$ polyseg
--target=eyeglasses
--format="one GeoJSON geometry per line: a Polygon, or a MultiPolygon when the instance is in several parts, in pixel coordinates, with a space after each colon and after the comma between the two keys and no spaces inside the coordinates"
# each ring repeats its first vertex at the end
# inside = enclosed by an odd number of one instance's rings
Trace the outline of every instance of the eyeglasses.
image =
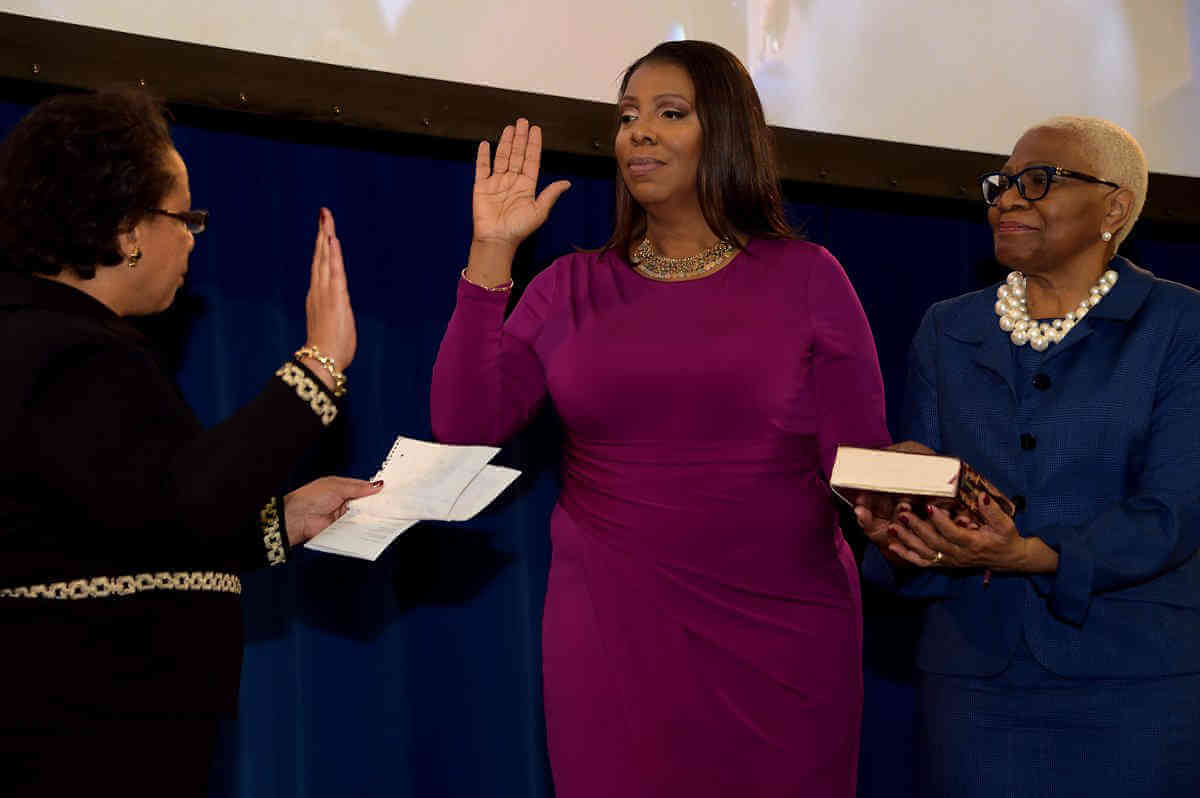
{"type": "Polygon", "coordinates": [[[149,212],[174,218],[179,220],[184,223],[188,230],[193,234],[198,234],[205,231],[208,223],[209,211],[205,210],[192,210],[180,212],[171,212],[161,209],[150,209],[149,212]]]}
{"type": "Polygon", "coordinates": [[[985,174],[979,177],[984,200],[989,205],[995,205],[1001,197],[1011,186],[1015,185],[1020,196],[1030,202],[1040,200],[1048,194],[1051,185],[1058,178],[1065,177],[1120,188],[1119,184],[1083,173],[1054,166],[1031,166],[1013,175],[1009,175],[998,171],[985,174]]]}

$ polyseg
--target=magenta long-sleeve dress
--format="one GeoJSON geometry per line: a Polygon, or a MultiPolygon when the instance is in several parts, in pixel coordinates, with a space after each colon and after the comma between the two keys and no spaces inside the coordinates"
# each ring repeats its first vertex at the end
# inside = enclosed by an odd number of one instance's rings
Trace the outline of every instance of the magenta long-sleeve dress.
{"type": "Polygon", "coordinates": [[[525,423],[548,395],[565,424],[563,487],[551,519],[552,557],[543,622],[544,692],[550,761],[559,798],[663,796],[791,796],[848,798],[854,794],[862,698],[860,598],[854,560],[841,534],[825,480],[837,444],[887,444],[882,383],[871,332],[855,293],[838,262],[822,247],[798,241],[753,241],[723,270],[697,281],[666,283],[646,279],[614,252],[568,254],[536,277],[506,323],[506,296],[460,282],[458,300],[434,368],[431,415],[438,439],[458,443],[501,443],[525,423]]]}

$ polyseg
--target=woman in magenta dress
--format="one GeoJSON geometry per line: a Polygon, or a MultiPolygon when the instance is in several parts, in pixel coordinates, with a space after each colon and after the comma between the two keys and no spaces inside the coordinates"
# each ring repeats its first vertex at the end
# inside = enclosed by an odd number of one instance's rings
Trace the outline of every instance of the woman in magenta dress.
{"type": "Polygon", "coordinates": [[[505,322],[513,251],[542,222],[567,183],[555,183],[536,193],[541,131],[522,120],[504,130],[492,164],[486,141],[479,148],[474,196],[474,237],[453,315],[434,368],[432,420],[437,438],[454,443],[501,443],[525,424],[548,397],[565,424],[563,488],[550,522],[553,551],[543,623],[544,689],[550,763],[559,797],[854,795],[862,698],[860,599],[856,571],[825,482],[837,444],[886,445],[882,383],[870,330],[854,291],[837,261],[824,248],[794,239],[785,221],[768,132],[751,80],[737,58],[711,43],[679,42],[660,45],[625,71],[615,145],[619,169],[616,231],[602,251],[564,255],[534,279],[505,322]]]}

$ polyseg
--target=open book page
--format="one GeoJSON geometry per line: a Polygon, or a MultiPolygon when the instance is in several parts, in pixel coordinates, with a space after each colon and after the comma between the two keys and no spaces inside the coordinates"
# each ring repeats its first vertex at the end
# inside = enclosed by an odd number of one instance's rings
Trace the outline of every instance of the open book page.
{"type": "Polygon", "coordinates": [[[497,447],[477,446],[449,446],[402,437],[397,438],[382,466],[373,479],[384,479],[385,485],[381,493],[355,500],[351,505],[357,510],[381,518],[406,519],[446,519],[462,492],[499,451],[497,447]]]}

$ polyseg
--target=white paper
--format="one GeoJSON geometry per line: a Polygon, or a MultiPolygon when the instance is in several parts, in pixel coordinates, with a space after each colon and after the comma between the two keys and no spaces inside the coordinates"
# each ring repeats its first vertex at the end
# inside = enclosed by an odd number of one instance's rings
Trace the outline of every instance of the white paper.
{"type": "Polygon", "coordinates": [[[517,469],[487,465],[500,449],[486,446],[452,446],[409,439],[402,436],[397,439],[373,479],[384,479],[385,485],[380,493],[352,501],[347,513],[305,544],[309,548],[327,553],[374,561],[398,536],[421,520],[467,521],[483,510],[521,474],[517,469]]]}
{"type": "Polygon", "coordinates": [[[377,494],[356,500],[353,504],[359,510],[381,518],[445,520],[462,492],[499,451],[497,447],[477,446],[452,446],[398,437],[374,479],[385,481],[384,490],[377,494]]]}
{"type": "Polygon", "coordinates": [[[488,465],[469,483],[455,503],[445,520],[452,521],[465,521],[472,518],[484,509],[520,475],[520,470],[505,467],[488,465]]]}
{"type": "Polygon", "coordinates": [[[418,522],[417,520],[404,520],[380,519],[352,509],[307,543],[306,547],[322,552],[374,561],[398,536],[418,522]]]}

